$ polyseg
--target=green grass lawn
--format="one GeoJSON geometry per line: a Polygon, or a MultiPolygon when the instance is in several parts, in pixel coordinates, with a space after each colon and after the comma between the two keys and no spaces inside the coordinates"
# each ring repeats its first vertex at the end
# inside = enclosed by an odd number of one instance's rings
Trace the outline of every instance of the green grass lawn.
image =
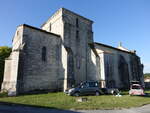
{"type": "MultiPolygon", "coordinates": [[[[5,102],[19,104],[36,106],[52,108],[59,109],[118,109],[125,108],[136,107],[141,106],[146,104],[150,104],[150,97],[146,97],[134,96],[124,95],[121,97],[116,97],[112,95],[91,96],[83,96],[88,98],[88,101],[86,102],[77,102],[75,99],[80,97],[75,97],[69,96],[61,92],[59,93],[54,93],[42,94],[28,95],[13,97],[4,97],[4,95],[3,94],[0,98],[0,102],[5,102]]],[[[149,92],[146,93],[150,93],[150,90],[149,92]]],[[[123,93],[126,94],[126,92],[123,93]]]]}

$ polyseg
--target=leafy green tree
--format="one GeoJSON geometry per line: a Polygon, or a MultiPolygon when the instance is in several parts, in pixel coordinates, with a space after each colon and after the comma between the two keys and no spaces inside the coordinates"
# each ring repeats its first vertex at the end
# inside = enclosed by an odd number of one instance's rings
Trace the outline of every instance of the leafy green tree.
{"type": "Polygon", "coordinates": [[[150,78],[150,73],[145,73],[144,76],[145,80],[147,78],[150,78]]]}
{"type": "Polygon", "coordinates": [[[0,86],[1,88],[1,84],[3,80],[4,72],[4,68],[5,60],[8,56],[9,57],[10,54],[12,49],[9,47],[5,46],[1,46],[0,49],[0,86]]]}

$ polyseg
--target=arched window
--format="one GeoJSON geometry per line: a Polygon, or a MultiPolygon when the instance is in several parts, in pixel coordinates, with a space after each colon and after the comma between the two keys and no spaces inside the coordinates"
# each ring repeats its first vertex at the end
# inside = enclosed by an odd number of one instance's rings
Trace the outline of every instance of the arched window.
{"type": "Polygon", "coordinates": [[[42,50],[42,61],[46,61],[46,47],[43,47],[42,50]]]}

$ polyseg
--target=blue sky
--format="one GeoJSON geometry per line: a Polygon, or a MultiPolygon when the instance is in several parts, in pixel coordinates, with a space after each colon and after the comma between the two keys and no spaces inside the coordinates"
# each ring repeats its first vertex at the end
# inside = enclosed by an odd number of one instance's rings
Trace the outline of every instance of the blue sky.
{"type": "Polygon", "coordinates": [[[93,27],[94,35],[94,41],[117,47],[119,42],[123,42],[123,46],[131,50],[137,50],[137,54],[141,57],[141,60],[145,67],[143,72],[150,72],[150,46],[149,48],[150,40],[150,0],[1,0],[0,3],[0,46],[5,46],[3,45],[11,46],[13,36],[15,32],[17,26],[25,23],[33,26],[38,27],[42,24],[57,10],[61,7],[64,7],[90,19],[94,21],[93,27]]]}

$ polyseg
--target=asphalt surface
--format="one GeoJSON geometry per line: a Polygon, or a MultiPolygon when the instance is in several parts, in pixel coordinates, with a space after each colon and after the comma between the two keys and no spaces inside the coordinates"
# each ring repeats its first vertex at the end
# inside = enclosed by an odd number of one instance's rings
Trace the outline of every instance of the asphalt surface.
{"type": "Polygon", "coordinates": [[[61,110],[55,109],[41,108],[33,107],[21,106],[11,105],[13,106],[7,105],[2,105],[1,103],[0,108],[0,113],[150,113],[150,103],[149,105],[141,106],[143,107],[133,108],[128,109],[116,110],[61,110]]]}

